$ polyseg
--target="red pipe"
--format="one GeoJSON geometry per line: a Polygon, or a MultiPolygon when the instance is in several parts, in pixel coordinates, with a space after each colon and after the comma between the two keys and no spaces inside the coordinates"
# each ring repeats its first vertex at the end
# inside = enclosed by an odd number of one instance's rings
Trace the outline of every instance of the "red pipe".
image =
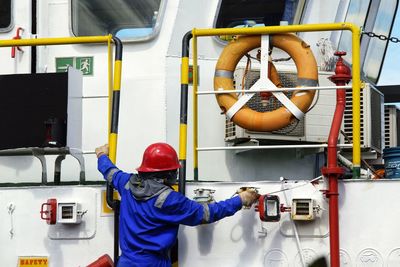
{"type": "MultiPolygon", "coordinates": [[[[330,262],[332,267],[339,267],[340,265],[339,227],[339,222],[338,199],[339,194],[338,189],[338,179],[343,173],[343,169],[337,165],[337,143],[340,129],[345,108],[346,94],[346,89],[338,89],[336,92],[336,107],[334,115],[328,140],[327,156],[328,160],[327,167],[322,168],[322,172],[324,176],[328,177],[329,183],[329,188],[325,195],[329,198],[329,221],[330,243],[330,262]]],[[[346,55],[346,52],[336,52],[335,55],[339,57],[335,70],[335,75],[328,78],[337,85],[335,86],[344,86],[351,80],[350,70],[343,62],[342,56],[346,55]]]]}

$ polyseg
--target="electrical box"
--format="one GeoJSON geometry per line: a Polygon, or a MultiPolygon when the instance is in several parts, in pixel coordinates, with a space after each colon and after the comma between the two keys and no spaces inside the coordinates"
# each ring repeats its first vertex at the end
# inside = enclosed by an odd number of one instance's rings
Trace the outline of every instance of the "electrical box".
{"type": "Polygon", "coordinates": [[[310,221],[315,219],[314,211],[315,201],[312,199],[293,199],[292,202],[291,212],[291,216],[292,220],[310,221]]]}
{"type": "Polygon", "coordinates": [[[81,223],[83,213],[81,210],[81,206],[80,204],[75,202],[70,202],[72,203],[58,203],[57,221],[58,223],[69,224],[77,224],[81,223]]]}
{"type": "Polygon", "coordinates": [[[87,212],[82,210],[81,204],[76,202],[59,202],[54,198],[46,200],[48,201],[42,204],[40,213],[41,215],[41,219],[45,220],[48,224],[53,225],[57,223],[60,224],[80,224],[82,220],[82,216],[87,212]]]}
{"type": "Polygon", "coordinates": [[[199,203],[210,203],[215,202],[214,196],[213,195],[215,192],[215,190],[211,189],[199,188],[195,190],[194,191],[195,195],[192,199],[199,203]]]}
{"type": "Polygon", "coordinates": [[[259,213],[260,220],[266,222],[277,222],[279,221],[281,216],[280,211],[280,200],[278,196],[276,195],[262,195],[259,197],[258,204],[256,207],[256,211],[260,212],[259,213]]]}

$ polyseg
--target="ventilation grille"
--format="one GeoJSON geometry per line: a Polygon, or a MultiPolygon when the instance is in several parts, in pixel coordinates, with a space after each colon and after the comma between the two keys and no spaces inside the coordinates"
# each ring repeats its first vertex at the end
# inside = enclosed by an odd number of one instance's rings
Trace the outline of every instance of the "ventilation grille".
{"type": "Polygon", "coordinates": [[[392,105],[386,105],[384,109],[384,138],[385,136],[384,143],[384,148],[393,147],[394,147],[398,146],[399,142],[399,136],[400,132],[399,129],[400,123],[399,125],[400,116],[399,111],[396,106],[392,105]]]}
{"type": "MultiPolygon", "coordinates": [[[[346,93],[346,105],[343,120],[343,131],[345,135],[345,138],[344,143],[348,144],[352,143],[353,139],[352,108],[353,110],[352,103],[352,90],[347,88],[346,93]]],[[[360,124],[361,129],[360,133],[361,147],[365,146],[364,117],[365,116],[364,112],[365,90],[361,90],[360,99],[360,120],[361,126],[360,124]]]]}
{"type": "Polygon", "coordinates": [[[387,148],[391,146],[391,131],[390,127],[391,123],[391,107],[387,106],[385,106],[384,119],[384,133],[385,139],[384,144],[385,148],[387,148]]]}
{"type": "MultiPolygon", "coordinates": [[[[250,108],[259,112],[265,112],[272,111],[283,106],[273,95],[269,96],[264,93],[257,93],[245,104],[250,108]]],[[[240,70],[235,73],[234,86],[236,90],[246,90],[253,86],[260,76],[259,70],[250,70],[245,76],[245,80],[243,77],[244,70],[240,70]],[[244,87],[242,85],[244,80],[244,87]]],[[[300,137],[304,136],[304,118],[299,121],[296,120],[287,126],[279,130],[271,132],[250,132],[252,133],[256,133],[264,135],[282,135],[287,136],[300,137]]],[[[297,83],[297,76],[295,73],[281,72],[279,76],[284,87],[295,87],[297,83]]],[[[236,125],[232,121],[226,120],[226,125],[225,138],[229,138],[236,137],[236,125]]],[[[290,99],[292,92],[286,94],[290,99]]]]}
{"type": "Polygon", "coordinates": [[[295,215],[309,215],[310,211],[310,203],[306,201],[298,201],[296,204],[296,208],[295,215]]]}
{"type": "MultiPolygon", "coordinates": [[[[367,86],[360,91],[360,139],[361,147],[374,149],[380,152],[383,146],[382,142],[383,118],[383,96],[371,86],[367,86]]],[[[352,143],[353,135],[352,112],[353,107],[352,104],[352,93],[351,89],[346,89],[346,104],[345,113],[343,119],[343,132],[345,133],[344,144],[352,143]]]]}
{"type": "Polygon", "coordinates": [[[370,96],[371,100],[369,106],[370,104],[370,111],[371,123],[369,129],[370,127],[370,142],[371,142],[370,146],[380,151],[383,149],[383,141],[382,139],[384,138],[382,134],[383,118],[384,120],[382,112],[383,113],[384,113],[383,106],[383,96],[382,96],[374,90],[370,90],[371,94],[370,96]]]}

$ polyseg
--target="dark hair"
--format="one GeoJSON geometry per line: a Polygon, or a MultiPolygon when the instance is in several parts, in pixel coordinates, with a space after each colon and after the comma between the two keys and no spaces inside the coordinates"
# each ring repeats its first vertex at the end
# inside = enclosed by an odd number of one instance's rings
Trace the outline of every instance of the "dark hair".
{"type": "Polygon", "coordinates": [[[139,176],[143,178],[144,179],[164,179],[172,176],[176,176],[177,172],[177,170],[173,169],[175,170],[171,170],[156,172],[139,172],[139,176]]]}

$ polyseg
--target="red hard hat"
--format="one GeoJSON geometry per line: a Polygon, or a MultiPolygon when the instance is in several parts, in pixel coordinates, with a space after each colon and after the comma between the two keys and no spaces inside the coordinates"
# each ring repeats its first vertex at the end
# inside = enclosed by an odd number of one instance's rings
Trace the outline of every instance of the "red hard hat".
{"type": "Polygon", "coordinates": [[[164,143],[155,143],[147,147],[143,155],[143,159],[141,165],[136,170],[140,172],[157,172],[162,171],[173,170],[177,169],[181,167],[178,160],[177,154],[173,147],[168,144],[164,143]]]}

